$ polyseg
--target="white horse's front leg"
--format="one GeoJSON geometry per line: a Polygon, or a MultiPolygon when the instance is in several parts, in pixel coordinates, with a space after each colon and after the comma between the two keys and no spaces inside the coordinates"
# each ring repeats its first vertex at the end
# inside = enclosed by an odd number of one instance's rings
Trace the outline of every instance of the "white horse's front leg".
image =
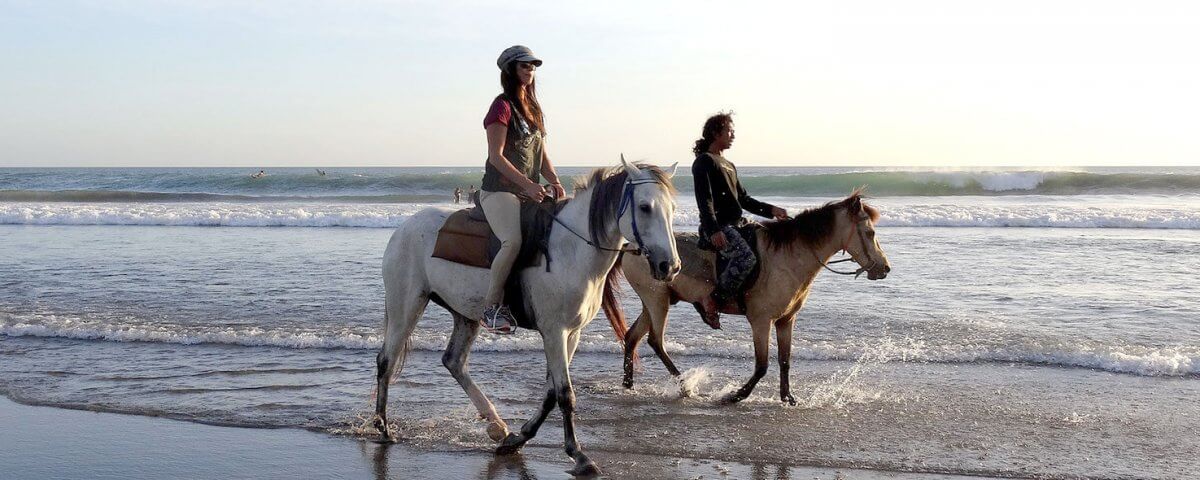
{"type": "Polygon", "coordinates": [[[551,338],[561,338],[562,334],[543,334],[544,347],[547,353],[548,363],[546,386],[546,394],[539,410],[521,426],[520,433],[514,432],[507,435],[496,450],[496,455],[509,455],[517,452],[530,440],[535,436],[547,417],[558,401],[558,395],[553,376],[550,358],[552,348],[558,351],[565,352],[564,342],[560,340],[552,342],[551,338]],[[551,347],[556,343],[558,347],[551,347]]]}
{"type": "Polygon", "coordinates": [[[601,472],[594,462],[582,452],[575,435],[573,414],[575,409],[576,399],[569,373],[569,364],[579,340],[579,331],[574,331],[569,333],[565,332],[553,338],[546,336],[545,341],[548,368],[551,379],[557,393],[557,402],[563,416],[564,438],[565,453],[576,461],[575,467],[568,472],[577,476],[590,476],[597,475],[601,472]]]}

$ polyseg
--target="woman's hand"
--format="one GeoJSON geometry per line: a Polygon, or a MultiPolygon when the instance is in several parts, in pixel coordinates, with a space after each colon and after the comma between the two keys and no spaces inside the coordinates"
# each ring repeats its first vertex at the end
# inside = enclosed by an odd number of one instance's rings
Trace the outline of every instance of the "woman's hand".
{"type": "Polygon", "coordinates": [[[565,190],[561,183],[555,182],[547,186],[550,190],[552,196],[556,199],[560,199],[565,198],[565,190]]]}
{"type": "Polygon", "coordinates": [[[540,184],[530,181],[529,180],[522,189],[522,195],[538,203],[542,202],[545,196],[545,192],[540,184]]]}
{"type": "Polygon", "coordinates": [[[772,213],[773,217],[777,220],[785,220],[790,218],[787,213],[785,209],[775,206],[777,207],[772,207],[772,213]]]}

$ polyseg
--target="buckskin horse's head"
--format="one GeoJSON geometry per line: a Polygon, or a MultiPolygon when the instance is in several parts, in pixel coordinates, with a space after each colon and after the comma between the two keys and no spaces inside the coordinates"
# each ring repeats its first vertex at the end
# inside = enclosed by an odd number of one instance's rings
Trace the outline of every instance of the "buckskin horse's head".
{"type": "Polygon", "coordinates": [[[861,192],[857,190],[842,202],[846,213],[849,226],[848,231],[843,248],[860,267],[860,271],[867,273],[868,279],[873,280],[884,279],[890,271],[890,264],[886,255],[876,239],[875,224],[879,217],[878,211],[863,202],[861,192]]]}

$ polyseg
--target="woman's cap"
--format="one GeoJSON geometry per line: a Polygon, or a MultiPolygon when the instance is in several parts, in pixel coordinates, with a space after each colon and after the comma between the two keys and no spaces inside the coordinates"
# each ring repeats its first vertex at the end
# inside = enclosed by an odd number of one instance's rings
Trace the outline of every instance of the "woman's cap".
{"type": "Polygon", "coordinates": [[[504,50],[500,55],[496,63],[500,69],[504,70],[513,62],[528,62],[538,66],[542,65],[542,60],[538,59],[528,47],[520,45],[515,45],[504,50]]]}

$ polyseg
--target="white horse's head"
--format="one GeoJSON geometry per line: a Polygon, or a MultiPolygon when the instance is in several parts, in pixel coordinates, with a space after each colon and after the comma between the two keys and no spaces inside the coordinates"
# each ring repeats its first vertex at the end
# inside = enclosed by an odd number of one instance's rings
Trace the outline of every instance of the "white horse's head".
{"type": "Polygon", "coordinates": [[[648,262],[654,278],[661,281],[672,281],[681,269],[681,262],[677,250],[673,228],[673,219],[675,204],[673,197],[675,190],[671,181],[677,167],[677,162],[665,171],[656,166],[630,163],[622,155],[620,160],[627,176],[626,185],[618,214],[618,223],[622,236],[629,242],[640,249],[648,262]]]}

